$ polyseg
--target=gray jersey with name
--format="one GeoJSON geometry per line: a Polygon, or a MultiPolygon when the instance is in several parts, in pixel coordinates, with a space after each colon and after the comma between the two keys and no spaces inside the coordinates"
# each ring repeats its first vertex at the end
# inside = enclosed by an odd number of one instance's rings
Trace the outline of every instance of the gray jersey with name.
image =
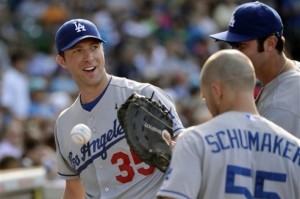
{"type": "Polygon", "coordinates": [[[178,199],[234,199],[249,198],[300,199],[300,140],[286,131],[284,129],[260,116],[238,112],[227,112],[201,125],[188,128],[185,132],[181,133],[177,139],[173,152],[171,163],[166,173],[165,179],[158,195],[168,196],[178,199]]]}
{"type": "Polygon", "coordinates": [[[80,103],[79,96],[76,100],[73,105],[61,113],[56,122],[55,129],[55,134],[57,149],[59,175],[66,180],[80,178],[84,186],[86,193],[85,198],[104,199],[136,198],[153,199],[163,179],[163,173],[156,169],[142,162],[130,149],[125,139],[123,131],[117,118],[117,108],[134,92],[150,97],[154,91],[154,100],[160,100],[171,112],[174,122],[174,128],[175,134],[178,134],[183,128],[175,109],[173,102],[166,94],[163,90],[149,84],[137,82],[123,78],[113,76],[105,92],[99,102],[90,112],[83,109],[80,103]],[[77,123],[84,123],[92,130],[92,138],[88,143],[82,146],[74,144],[70,137],[70,131],[77,123]]]}

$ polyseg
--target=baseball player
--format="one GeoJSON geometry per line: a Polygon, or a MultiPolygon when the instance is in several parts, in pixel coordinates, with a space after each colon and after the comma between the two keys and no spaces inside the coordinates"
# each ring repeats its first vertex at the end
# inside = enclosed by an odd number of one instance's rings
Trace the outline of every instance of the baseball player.
{"type": "Polygon", "coordinates": [[[257,1],[242,4],[235,9],[227,31],[211,35],[210,36],[218,41],[224,41],[228,43],[234,48],[246,54],[251,60],[254,66],[257,79],[262,83],[263,87],[261,94],[257,96],[256,102],[259,113],[263,116],[279,125],[300,139],[300,63],[291,59],[287,58],[284,52],[285,42],[283,35],[283,26],[282,21],[278,13],[273,8],[257,1]]]}
{"type": "Polygon", "coordinates": [[[208,107],[214,118],[201,125],[190,127],[178,136],[173,152],[171,163],[168,169],[162,186],[157,195],[160,199],[172,198],[181,199],[239,199],[244,198],[251,199],[255,198],[276,199],[300,199],[300,176],[300,140],[292,135],[282,128],[258,114],[253,97],[253,91],[255,84],[254,68],[250,60],[242,53],[236,50],[221,50],[210,57],[203,66],[200,80],[202,95],[206,102],[208,107]]]}
{"type": "Polygon", "coordinates": [[[124,137],[124,132],[119,123],[117,116],[118,109],[132,93],[136,93],[150,97],[154,91],[154,100],[160,100],[164,106],[171,110],[170,114],[174,121],[174,132],[176,136],[183,128],[176,111],[174,103],[164,91],[152,85],[114,76],[107,73],[105,69],[105,61],[103,49],[103,41],[95,25],[90,21],[83,19],[74,19],[64,23],[58,30],[56,34],[56,46],[59,53],[56,58],[59,65],[69,71],[77,85],[79,89],[80,94],[72,105],[61,113],[57,119],[55,127],[55,140],[56,140],[59,176],[66,180],[66,185],[63,197],[65,199],[90,198],[91,199],[135,199],[153,199],[163,179],[163,173],[156,169],[142,162],[133,152],[128,145],[124,137]],[[90,128],[92,133],[91,140],[83,145],[76,144],[71,141],[70,134],[71,129],[78,123],[84,123],[90,128]]]}

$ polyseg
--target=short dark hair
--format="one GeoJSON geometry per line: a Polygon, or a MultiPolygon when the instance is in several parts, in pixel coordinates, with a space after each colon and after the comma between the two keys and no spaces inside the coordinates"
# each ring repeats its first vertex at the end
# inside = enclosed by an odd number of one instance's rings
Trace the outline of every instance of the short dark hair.
{"type": "Polygon", "coordinates": [[[65,58],[65,54],[64,51],[62,51],[58,53],[61,57],[65,58]]]}
{"type": "Polygon", "coordinates": [[[22,60],[26,60],[29,59],[29,54],[26,50],[22,49],[14,49],[10,51],[10,58],[12,65],[15,65],[18,61],[22,60]]]}
{"type": "MultiPolygon", "coordinates": [[[[274,37],[275,35],[278,40],[277,45],[276,43],[275,49],[277,49],[278,53],[281,54],[283,52],[285,43],[285,40],[283,36],[275,34],[274,37]]],[[[263,45],[265,41],[268,37],[270,37],[270,35],[268,36],[259,38],[257,38],[258,46],[257,50],[259,51],[257,52],[264,52],[264,48],[263,45]]]]}

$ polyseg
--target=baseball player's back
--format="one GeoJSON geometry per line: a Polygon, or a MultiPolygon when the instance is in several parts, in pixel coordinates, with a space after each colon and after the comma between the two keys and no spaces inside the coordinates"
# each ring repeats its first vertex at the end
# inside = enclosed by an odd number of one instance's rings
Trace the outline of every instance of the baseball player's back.
{"type": "Polygon", "coordinates": [[[248,113],[231,111],[218,116],[206,123],[186,129],[178,138],[175,146],[171,163],[166,175],[165,180],[158,194],[172,198],[189,199],[195,198],[202,199],[223,198],[221,199],[260,198],[285,199],[300,199],[300,140],[295,137],[280,127],[260,116],[248,113]]]}

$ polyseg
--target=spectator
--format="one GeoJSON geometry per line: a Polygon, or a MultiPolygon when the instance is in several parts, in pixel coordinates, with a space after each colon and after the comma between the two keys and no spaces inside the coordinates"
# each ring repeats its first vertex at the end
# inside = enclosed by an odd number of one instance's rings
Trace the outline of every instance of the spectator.
{"type": "Polygon", "coordinates": [[[21,167],[21,162],[19,158],[16,158],[12,156],[8,155],[4,157],[3,157],[1,161],[0,159],[0,170],[12,169],[21,168],[22,166],[21,167]]]}
{"type": "Polygon", "coordinates": [[[4,130],[4,134],[1,140],[0,141],[0,160],[8,156],[18,159],[21,159],[23,155],[24,151],[24,134],[25,134],[23,122],[17,119],[11,119],[4,130]]]}
{"type": "Polygon", "coordinates": [[[56,113],[54,107],[50,104],[49,99],[48,87],[48,83],[46,79],[42,77],[32,77],[30,81],[31,102],[29,109],[29,118],[35,118],[54,119],[56,115],[56,113]]]}
{"type": "Polygon", "coordinates": [[[17,50],[11,53],[11,67],[5,70],[3,74],[0,101],[0,106],[7,109],[8,112],[12,114],[12,116],[21,119],[26,119],[29,113],[30,99],[30,94],[29,79],[26,73],[27,66],[29,59],[28,54],[22,50],[17,50]]]}
{"type": "Polygon", "coordinates": [[[40,140],[36,140],[31,138],[27,138],[25,142],[24,158],[26,161],[26,166],[29,167],[36,166],[40,166],[44,167],[47,173],[47,177],[51,180],[56,178],[57,176],[57,163],[56,159],[55,150],[50,146],[40,140]]]}

